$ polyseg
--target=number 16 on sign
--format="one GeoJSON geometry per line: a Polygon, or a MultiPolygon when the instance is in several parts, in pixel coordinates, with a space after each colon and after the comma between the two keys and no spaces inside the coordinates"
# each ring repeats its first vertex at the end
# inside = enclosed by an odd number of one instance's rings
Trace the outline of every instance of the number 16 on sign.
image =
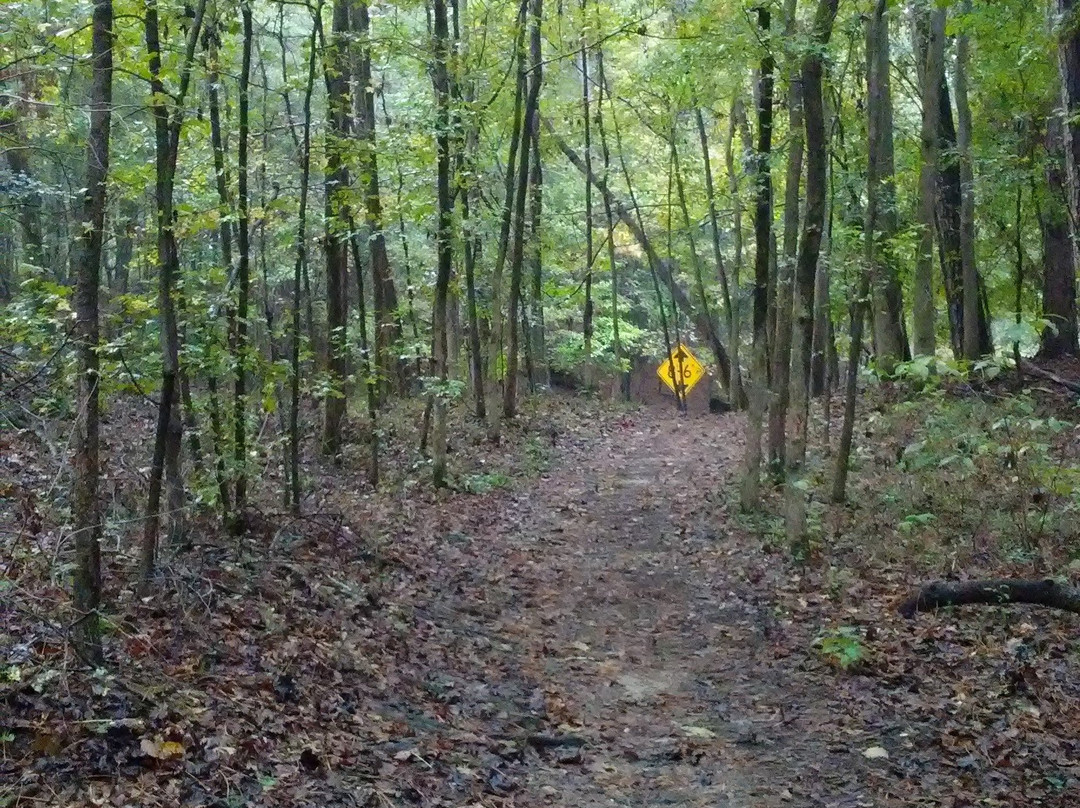
{"type": "Polygon", "coordinates": [[[690,391],[705,375],[705,369],[689,349],[684,344],[679,344],[671,353],[657,368],[657,373],[660,378],[676,396],[681,409],[685,409],[685,397],[690,391]]]}

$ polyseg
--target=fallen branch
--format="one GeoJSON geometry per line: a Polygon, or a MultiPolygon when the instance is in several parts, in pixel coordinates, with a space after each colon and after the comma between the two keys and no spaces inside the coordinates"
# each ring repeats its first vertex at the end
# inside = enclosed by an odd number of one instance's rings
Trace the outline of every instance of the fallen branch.
{"type": "Polygon", "coordinates": [[[1025,373],[1045,379],[1061,386],[1074,393],[1080,394],[1080,383],[1068,380],[1058,375],[1044,369],[1028,361],[1021,361],[1021,370],[1025,373]]]}
{"type": "Polygon", "coordinates": [[[1016,603],[1039,605],[1076,613],[1080,613],[1080,589],[1059,582],[1053,579],[1033,580],[999,579],[955,582],[951,581],[937,581],[926,585],[898,606],[899,614],[910,619],[918,612],[931,610],[947,606],[977,604],[998,605],[1016,603]]]}

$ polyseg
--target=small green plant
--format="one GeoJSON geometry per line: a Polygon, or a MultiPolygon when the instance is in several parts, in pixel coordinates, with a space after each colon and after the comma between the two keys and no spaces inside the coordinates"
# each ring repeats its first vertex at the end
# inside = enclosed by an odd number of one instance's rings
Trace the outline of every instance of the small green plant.
{"type": "Polygon", "coordinates": [[[846,671],[857,667],[864,663],[868,657],[868,652],[860,638],[858,628],[849,626],[842,626],[837,628],[824,631],[814,640],[813,645],[821,656],[830,664],[846,671]]]}
{"type": "Polygon", "coordinates": [[[464,490],[472,494],[484,494],[498,488],[505,488],[509,486],[511,482],[511,478],[505,474],[498,472],[475,474],[466,476],[463,481],[464,490]]]}

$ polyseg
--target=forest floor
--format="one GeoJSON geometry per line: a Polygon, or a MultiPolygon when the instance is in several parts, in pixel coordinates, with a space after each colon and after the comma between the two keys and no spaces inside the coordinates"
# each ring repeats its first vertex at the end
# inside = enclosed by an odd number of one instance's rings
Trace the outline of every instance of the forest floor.
{"type": "MultiPolygon", "coordinates": [[[[31,557],[7,567],[15,596],[0,604],[0,807],[16,806],[570,806],[1068,806],[1080,803],[1080,687],[1070,619],[1044,611],[979,609],[902,620],[894,606],[918,579],[904,566],[816,557],[804,566],[732,503],[744,424],[739,415],[680,417],[660,406],[613,409],[587,399],[552,397],[524,418],[499,451],[468,447],[486,460],[453,491],[436,491],[404,474],[378,495],[363,493],[362,473],[326,469],[303,522],[266,514],[252,538],[207,540],[165,566],[158,596],[140,601],[116,583],[129,569],[123,553],[109,555],[115,627],[107,639],[110,671],[78,674],[46,615],[63,591],[20,573],[37,563],[31,557]],[[858,650],[856,663],[844,669],[819,646],[824,635],[858,650]]],[[[9,493],[12,520],[39,518],[34,542],[48,556],[48,511],[9,493]]],[[[31,485],[31,452],[7,453],[5,470],[31,485]]]]}

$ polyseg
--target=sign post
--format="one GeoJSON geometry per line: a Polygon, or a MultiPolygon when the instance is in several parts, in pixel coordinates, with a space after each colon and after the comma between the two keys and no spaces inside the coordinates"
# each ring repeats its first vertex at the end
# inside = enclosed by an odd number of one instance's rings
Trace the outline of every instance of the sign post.
{"type": "Polygon", "coordinates": [[[705,375],[705,369],[689,349],[681,343],[674,348],[669,356],[658,366],[657,371],[659,377],[674,393],[678,402],[680,411],[686,413],[686,396],[690,391],[705,375]]]}

